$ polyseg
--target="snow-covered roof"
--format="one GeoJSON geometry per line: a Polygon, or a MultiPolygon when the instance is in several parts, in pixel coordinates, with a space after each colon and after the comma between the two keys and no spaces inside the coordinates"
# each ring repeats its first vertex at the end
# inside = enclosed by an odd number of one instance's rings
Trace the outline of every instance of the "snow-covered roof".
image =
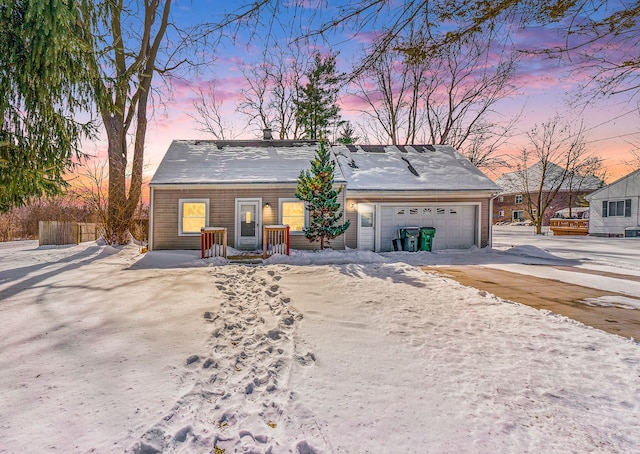
{"type": "Polygon", "coordinates": [[[333,146],[332,150],[348,183],[347,187],[349,191],[461,191],[477,190],[498,191],[499,187],[451,146],[439,145],[385,146],[381,145],[349,145],[345,146],[333,146]]]}
{"type": "MultiPolygon", "coordinates": [[[[510,173],[506,173],[495,181],[502,189],[504,193],[520,193],[527,192],[524,181],[528,181],[526,185],[529,191],[537,191],[543,176],[543,163],[539,161],[525,170],[524,172],[518,170],[510,173]]],[[[576,173],[573,179],[566,178],[564,182],[560,185],[560,190],[565,191],[571,190],[592,191],[602,187],[604,181],[592,175],[584,176],[576,173]]],[[[563,177],[563,168],[554,163],[548,162],[544,177],[542,189],[547,191],[554,190],[563,177]]]]}
{"type": "Polygon", "coordinates": [[[586,197],[589,201],[603,197],[607,198],[612,190],[617,190],[620,196],[640,196],[640,169],[638,169],[622,177],[608,185],[590,194],[586,197]]]}
{"type": "MultiPolygon", "coordinates": [[[[319,144],[313,141],[270,140],[240,141],[192,140],[174,140],[170,146],[151,181],[151,185],[179,184],[246,183],[295,183],[301,170],[309,169],[319,144]]],[[[340,170],[336,165],[335,182],[345,182],[340,170]]]]}
{"type": "MultiPolygon", "coordinates": [[[[240,141],[192,140],[174,140],[170,146],[151,181],[151,185],[180,184],[260,183],[295,183],[301,170],[309,169],[319,145],[316,141],[269,140],[240,141]]],[[[346,182],[349,190],[380,191],[463,191],[475,190],[498,191],[499,187],[466,159],[450,146],[434,145],[393,146],[371,145],[332,146],[331,151],[338,164],[335,169],[335,182],[346,182]]]]}

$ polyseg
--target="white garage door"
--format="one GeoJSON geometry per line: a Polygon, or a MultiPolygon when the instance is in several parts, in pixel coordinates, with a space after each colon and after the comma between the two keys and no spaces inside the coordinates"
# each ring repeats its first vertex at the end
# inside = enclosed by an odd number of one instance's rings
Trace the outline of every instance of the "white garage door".
{"type": "Polygon", "coordinates": [[[393,250],[392,240],[397,237],[398,228],[413,226],[418,227],[434,227],[436,231],[433,244],[433,250],[452,249],[464,249],[476,245],[476,205],[424,206],[386,206],[382,205],[380,210],[381,214],[380,227],[380,251],[387,251],[393,250]]]}

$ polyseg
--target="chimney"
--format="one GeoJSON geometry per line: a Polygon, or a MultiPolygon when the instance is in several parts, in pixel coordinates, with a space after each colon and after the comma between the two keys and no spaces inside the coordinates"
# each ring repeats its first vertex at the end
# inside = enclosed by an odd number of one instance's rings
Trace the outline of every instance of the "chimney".
{"type": "Polygon", "coordinates": [[[264,128],[263,131],[263,140],[273,140],[271,128],[264,128]]]}

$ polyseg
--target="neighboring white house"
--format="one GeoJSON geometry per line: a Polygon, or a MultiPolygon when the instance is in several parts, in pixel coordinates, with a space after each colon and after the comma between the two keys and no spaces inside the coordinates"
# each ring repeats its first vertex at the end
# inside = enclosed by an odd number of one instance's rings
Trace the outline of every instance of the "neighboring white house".
{"type": "Polygon", "coordinates": [[[589,227],[589,234],[596,236],[609,236],[618,237],[622,236],[633,237],[640,237],[640,168],[630,174],[601,189],[589,194],[586,198],[590,202],[589,227]]]}

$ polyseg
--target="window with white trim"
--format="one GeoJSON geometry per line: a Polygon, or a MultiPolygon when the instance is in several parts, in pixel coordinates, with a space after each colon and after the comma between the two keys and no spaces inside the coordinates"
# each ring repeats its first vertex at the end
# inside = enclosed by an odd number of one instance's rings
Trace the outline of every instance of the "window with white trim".
{"type": "Polygon", "coordinates": [[[524,210],[514,210],[512,216],[513,221],[516,222],[520,222],[524,221],[524,210]]]}
{"type": "Polygon", "coordinates": [[[183,236],[200,235],[202,227],[206,227],[209,222],[209,199],[179,199],[179,218],[178,235],[183,236]]]}
{"type": "Polygon", "coordinates": [[[500,217],[504,217],[505,215],[505,214],[504,210],[499,210],[498,212],[498,216],[500,217]]]}
{"type": "Polygon", "coordinates": [[[602,217],[631,217],[631,199],[624,199],[626,200],[602,201],[602,217]]]}
{"type": "Polygon", "coordinates": [[[284,225],[289,225],[291,233],[301,233],[305,227],[307,227],[308,220],[304,202],[297,199],[279,199],[280,209],[279,211],[280,215],[280,223],[284,225]]]}
{"type": "Polygon", "coordinates": [[[523,201],[523,195],[517,194],[519,195],[515,195],[515,204],[521,204],[523,201]]]}

